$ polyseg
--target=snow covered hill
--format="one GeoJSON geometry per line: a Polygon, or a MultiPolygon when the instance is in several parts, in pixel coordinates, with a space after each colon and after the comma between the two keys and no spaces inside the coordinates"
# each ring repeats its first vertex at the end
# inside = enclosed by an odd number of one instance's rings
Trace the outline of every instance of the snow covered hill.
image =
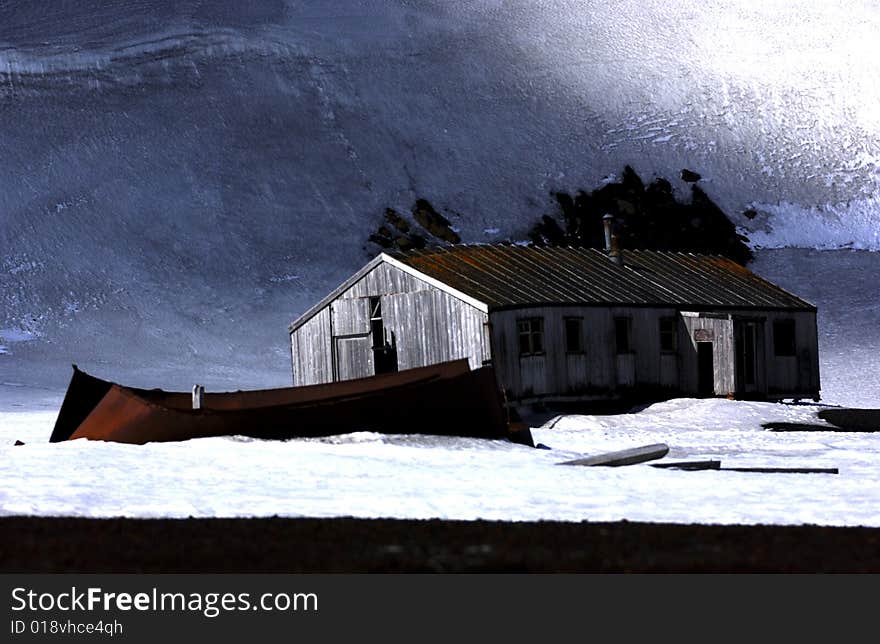
{"type": "MultiPolygon", "coordinates": [[[[73,3],[0,3],[0,379],[13,399],[28,387],[59,393],[69,376],[68,362],[135,385],[188,388],[195,379],[211,387],[284,385],[289,381],[285,329],[291,319],[368,258],[365,240],[388,205],[406,213],[417,196],[428,198],[470,242],[520,237],[537,216],[554,210],[549,191],[591,189],[629,163],[643,176],[676,177],[685,166],[702,173],[704,189],[763,247],[788,246],[880,250],[880,72],[877,39],[880,10],[858,0],[773,2],[727,1],[545,0],[538,2],[410,0],[213,2],[145,0],[85,1],[73,3]],[[740,214],[750,206],[759,212],[753,220],[740,214]]],[[[805,294],[821,305],[846,306],[845,291],[878,269],[877,252],[849,262],[803,250],[801,255],[763,254],[756,265],[788,285],[813,284],[785,267],[789,257],[832,287],[805,294]]],[[[865,366],[866,348],[877,348],[876,298],[854,310],[856,334],[843,334],[846,316],[823,347],[836,362],[823,363],[826,381],[836,365],[865,366]]]]}

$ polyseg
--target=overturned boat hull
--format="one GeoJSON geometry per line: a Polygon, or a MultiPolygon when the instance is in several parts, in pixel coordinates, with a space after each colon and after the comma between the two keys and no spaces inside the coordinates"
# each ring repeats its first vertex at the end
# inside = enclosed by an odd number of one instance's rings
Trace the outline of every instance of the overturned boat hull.
{"type": "Polygon", "coordinates": [[[282,439],[325,436],[360,431],[371,431],[394,434],[430,434],[498,439],[508,438],[517,442],[532,443],[526,431],[511,430],[491,366],[470,371],[467,359],[394,373],[334,383],[290,388],[205,394],[200,409],[193,409],[191,394],[131,388],[97,378],[80,370],[76,366],[50,440],[56,442],[81,438],[137,444],[231,435],[241,435],[264,439],[282,439]]]}

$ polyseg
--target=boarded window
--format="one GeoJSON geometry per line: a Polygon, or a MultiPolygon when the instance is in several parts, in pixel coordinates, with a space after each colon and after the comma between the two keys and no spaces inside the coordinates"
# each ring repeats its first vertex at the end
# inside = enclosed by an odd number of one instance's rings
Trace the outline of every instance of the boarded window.
{"type": "Polygon", "coordinates": [[[565,335],[566,351],[569,353],[583,353],[583,319],[579,317],[566,317],[564,321],[565,325],[565,335]]]}
{"type": "Polygon", "coordinates": [[[543,323],[543,318],[526,318],[518,321],[519,341],[520,356],[544,354],[543,323]]]}
{"type": "Polygon", "coordinates": [[[369,321],[369,301],[363,298],[349,298],[345,299],[338,299],[331,303],[330,307],[332,330],[332,335],[338,336],[366,335],[370,332],[369,321]]]}
{"type": "Polygon", "coordinates": [[[616,317],[614,320],[615,333],[616,351],[617,354],[624,354],[632,352],[631,332],[632,324],[631,318],[627,317],[616,317]]]}
{"type": "Polygon", "coordinates": [[[795,322],[792,318],[788,320],[776,320],[773,324],[773,330],[774,352],[776,356],[796,356],[795,322]]]}
{"type": "Polygon", "coordinates": [[[659,319],[659,330],[660,348],[662,352],[675,352],[677,349],[677,330],[676,319],[673,317],[663,317],[659,319]]]}

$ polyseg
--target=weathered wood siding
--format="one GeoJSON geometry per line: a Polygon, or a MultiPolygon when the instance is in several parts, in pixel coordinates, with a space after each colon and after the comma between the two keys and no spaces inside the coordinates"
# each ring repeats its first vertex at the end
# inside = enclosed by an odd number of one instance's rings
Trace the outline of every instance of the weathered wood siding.
{"type": "MultiPolygon", "coordinates": [[[[659,384],[661,387],[673,389],[679,388],[681,380],[681,365],[680,350],[673,352],[661,352],[660,361],[660,377],[659,384]]],[[[679,332],[678,346],[681,346],[681,333],[679,332]]]]}
{"type": "Polygon", "coordinates": [[[372,351],[372,344],[370,336],[364,336],[334,337],[333,358],[335,362],[335,372],[333,376],[335,380],[346,380],[366,377],[374,375],[374,369],[372,351]]]}
{"type": "Polygon", "coordinates": [[[477,308],[389,264],[381,263],[342,293],[312,319],[291,334],[294,384],[312,384],[372,375],[374,371],[369,304],[370,297],[380,297],[382,320],[388,337],[393,337],[396,344],[398,369],[402,370],[467,357],[472,368],[477,368],[490,358],[489,336],[484,329],[489,317],[477,308]]]}
{"type": "Polygon", "coordinates": [[[385,296],[382,300],[383,321],[389,331],[393,332],[397,343],[399,369],[407,369],[456,359],[467,358],[472,369],[480,367],[489,356],[489,347],[485,346],[483,328],[488,319],[486,314],[450,295],[432,287],[422,290],[385,296]]]}
{"type": "Polygon", "coordinates": [[[491,359],[510,400],[532,398],[600,397],[623,392],[631,387],[662,388],[691,396],[698,391],[696,334],[712,338],[715,395],[765,394],[777,397],[807,397],[819,392],[819,366],[815,313],[742,310],[715,314],[679,312],[672,308],[547,306],[484,313],[480,309],[390,264],[380,263],[290,335],[295,385],[303,385],[371,375],[374,367],[371,347],[369,297],[381,297],[383,326],[396,343],[399,370],[467,357],[473,369],[491,359]],[[756,325],[756,384],[744,392],[737,365],[737,326],[747,320],[756,325]],[[520,357],[517,320],[535,317],[543,319],[544,354],[520,357]],[[775,356],[772,323],[779,318],[795,320],[796,356],[775,356]],[[582,318],[582,352],[568,353],[565,346],[565,320],[568,316],[582,318]],[[676,321],[676,351],[667,353],[660,349],[660,318],[673,317],[676,321]],[[631,351],[621,354],[616,353],[615,317],[629,318],[631,326],[631,351]]]}
{"type": "Polygon", "coordinates": [[[600,396],[624,387],[642,386],[676,388],[679,380],[678,355],[661,352],[659,318],[676,316],[674,309],[655,309],[632,307],[585,307],[553,306],[491,312],[490,318],[493,341],[493,362],[510,399],[520,399],[542,396],[558,398],[600,396]],[[544,355],[519,356],[518,319],[542,318],[544,328],[544,355]],[[582,353],[571,354],[565,350],[565,319],[570,317],[582,318],[582,353]],[[631,319],[631,352],[617,355],[614,320],[615,316],[631,319]]]}
{"type": "Polygon", "coordinates": [[[728,314],[718,317],[705,317],[685,312],[679,317],[685,332],[685,343],[680,343],[681,375],[680,389],[685,393],[694,394],[698,393],[698,371],[697,342],[702,341],[713,342],[714,394],[719,395],[733,395],[736,390],[736,375],[735,370],[736,360],[733,322],[728,314]]]}
{"type": "Polygon", "coordinates": [[[330,348],[331,343],[330,318],[330,310],[327,306],[290,335],[293,373],[293,384],[297,386],[324,383],[332,381],[333,371],[330,348]]]}
{"type": "Polygon", "coordinates": [[[815,313],[808,312],[738,310],[725,312],[725,319],[706,317],[689,317],[687,313],[682,315],[689,345],[693,350],[681,352],[682,370],[682,390],[687,393],[697,393],[696,350],[694,329],[713,329],[716,339],[713,353],[715,368],[715,394],[720,395],[768,395],[772,397],[812,397],[818,395],[820,386],[817,331],[815,313]],[[756,341],[756,383],[754,387],[746,387],[737,377],[737,352],[735,328],[738,323],[751,322],[757,324],[758,334],[756,341]],[[795,324],[795,356],[775,356],[773,325],[775,320],[793,320],[795,324]]]}
{"type": "Polygon", "coordinates": [[[433,287],[414,276],[384,262],[379,264],[356,283],[340,295],[338,299],[365,298],[375,296],[414,292],[433,288],[433,287]]]}
{"type": "Polygon", "coordinates": [[[764,332],[764,343],[766,347],[767,365],[767,391],[769,395],[781,397],[811,397],[819,393],[820,383],[817,328],[815,312],[768,312],[764,332]],[[795,356],[775,356],[773,325],[774,320],[793,320],[795,324],[795,356]]]}
{"type": "Polygon", "coordinates": [[[330,305],[332,330],[332,334],[336,337],[343,336],[366,335],[370,332],[369,318],[370,320],[369,298],[359,298],[357,299],[341,299],[333,301],[330,305]]]}

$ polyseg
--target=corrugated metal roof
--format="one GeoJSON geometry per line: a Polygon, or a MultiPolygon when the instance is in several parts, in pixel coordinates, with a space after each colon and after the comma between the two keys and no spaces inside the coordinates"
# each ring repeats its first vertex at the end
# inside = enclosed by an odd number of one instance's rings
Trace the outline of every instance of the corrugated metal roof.
{"type": "Polygon", "coordinates": [[[724,257],[652,251],[623,250],[623,265],[615,264],[603,251],[580,248],[544,248],[510,245],[459,245],[450,247],[391,254],[400,262],[494,308],[556,304],[603,304],[669,306],[708,309],[714,308],[815,310],[814,306],[761,278],[742,266],[724,257]]]}

